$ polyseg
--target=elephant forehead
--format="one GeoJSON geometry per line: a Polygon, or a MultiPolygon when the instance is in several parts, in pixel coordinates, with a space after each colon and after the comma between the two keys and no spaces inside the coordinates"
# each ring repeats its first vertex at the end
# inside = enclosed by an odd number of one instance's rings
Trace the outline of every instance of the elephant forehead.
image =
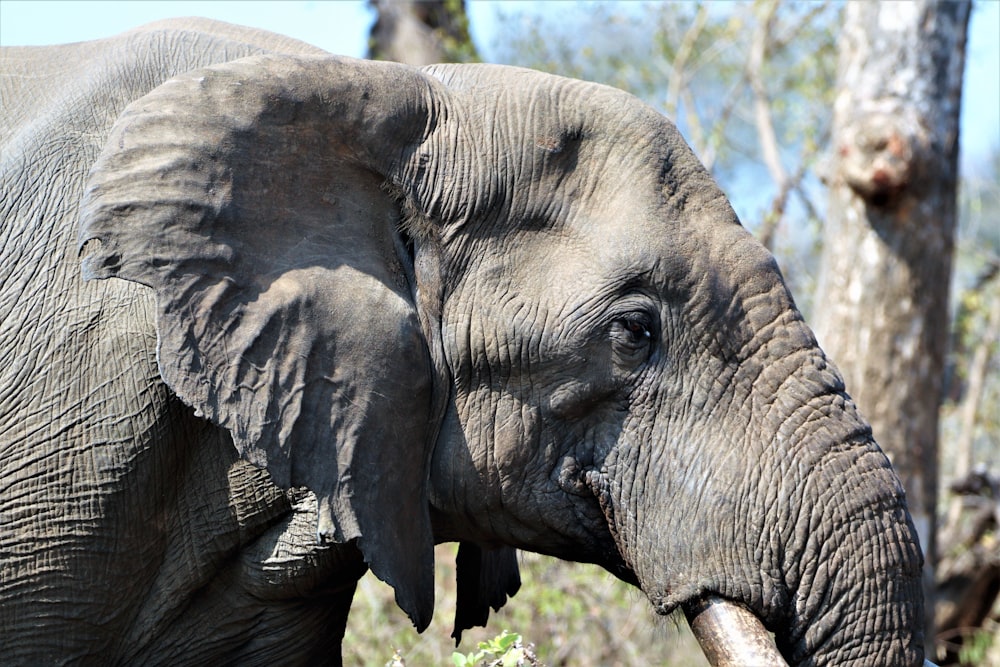
{"type": "Polygon", "coordinates": [[[607,197],[571,215],[565,223],[548,232],[529,234],[530,242],[519,244],[512,258],[517,268],[517,276],[530,283],[534,276],[542,276],[548,290],[567,290],[571,293],[592,290],[598,285],[622,286],[639,281],[662,284],[687,266],[684,255],[685,250],[677,245],[679,226],[652,201],[631,195],[607,197]]]}
{"type": "Polygon", "coordinates": [[[475,269],[469,273],[460,289],[471,307],[466,314],[480,320],[495,320],[497,326],[507,329],[527,326],[557,328],[561,319],[586,314],[597,317],[620,297],[639,287],[653,295],[672,282],[686,260],[677,256],[671,257],[667,238],[650,239],[638,217],[621,210],[617,220],[604,223],[595,221],[555,229],[545,228],[505,239],[505,249],[480,253],[475,269]]]}

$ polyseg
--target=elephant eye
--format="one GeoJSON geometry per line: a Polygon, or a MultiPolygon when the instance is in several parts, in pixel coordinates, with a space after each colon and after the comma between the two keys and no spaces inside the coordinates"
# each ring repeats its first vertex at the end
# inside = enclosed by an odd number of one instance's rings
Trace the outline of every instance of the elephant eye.
{"type": "Polygon", "coordinates": [[[615,350],[628,361],[637,362],[644,361],[651,353],[654,336],[654,330],[650,318],[644,313],[631,313],[613,321],[610,333],[615,350]]]}
{"type": "Polygon", "coordinates": [[[639,338],[651,339],[651,332],[644,323],[634,320],[625,320],[624,325],[627,331],[632,335],[639,338]]]}

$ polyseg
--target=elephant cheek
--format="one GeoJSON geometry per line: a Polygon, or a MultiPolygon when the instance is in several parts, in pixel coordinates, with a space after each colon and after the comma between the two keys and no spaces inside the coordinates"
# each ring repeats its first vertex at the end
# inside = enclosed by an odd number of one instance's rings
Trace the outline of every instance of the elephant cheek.
{"type": "Polygon", "coordinates": [[[646,445],[632,450],[631,459],[619,454],[609,456],[607,470],[628,471],[632,476],[613,477],[604,487],[609,492],[597,495],[613,528],[618,546],[657,613],[670,615],[681,603],[698,598],[704,591],[714,591],[735,599],[748,600],[753,597],[751,589],[769,588],[761,571],[772,569],[765,563],[750,564],[753,548],[748,545],[747,512],[741,509],[743,495],[738,483],[728,478],[726,466],[718,461],[716,471],[693,456],[663,456],[662,452],[678,450],[646,445]],[[651,450],[659,452],[661,456],[645,458],[651,450]]]}
{"type": "Polygon", "coordinates": [[[530,470],[531,460],[537,448],[534,443],[538,441],[539,420],[535,411],[510,396],[504,396],[502,402],[498,405],[492,428],[492,449],[495,466],[503,477],[514,476],[514,471],[530,470]]]}

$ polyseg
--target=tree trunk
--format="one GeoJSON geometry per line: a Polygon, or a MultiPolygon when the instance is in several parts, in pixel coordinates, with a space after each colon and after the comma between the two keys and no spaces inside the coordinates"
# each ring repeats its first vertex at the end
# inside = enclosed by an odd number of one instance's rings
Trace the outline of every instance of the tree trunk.
{"type": "Polygon", "coordinates": [[[422,66],[442,62],[467,62],[477,60],[477,55],[469,32],[464,0],[369,0],[377,13],[377,18],[370,31],[368,58],[372,59],[389,60],[417,66],[422,66]]]}
{"type": "Polygon", "coordinates": [[[932,621],[936,523],[938,410],[941,398],[948,333],[948,297],[956,223],[959,114],[967,27],[971,2],[848,2],[840,44],[838,93],[834,110],[829,216],[826,223],[815,320],[819,341],[844,372],[847,386],[902,479],[925,554],[926,617],[932,621]]]}

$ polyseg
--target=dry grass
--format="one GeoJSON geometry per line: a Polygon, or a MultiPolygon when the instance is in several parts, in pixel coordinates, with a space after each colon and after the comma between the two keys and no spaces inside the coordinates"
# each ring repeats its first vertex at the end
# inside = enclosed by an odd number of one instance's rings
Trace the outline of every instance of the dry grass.
{"type": "MultiPolygon", "coordinates": [[[[624,667],[655,664],[670,667],[699,667],[707,664],[685,624],[656,617],[641,593],[594,566],[572,564],[532,554],[521,554],[522,590],[498,613],[492,615],[488,627],[465,631],[460,652],[471,653],[478,643],[507,629],[522,635],[525,643],[534,644],[538,658],[545,666],[624,667]]],[[[409,666],[452,665],[451,654],[456,649],[450,637],[455,598],[454,571],[455,545],[440,545],[436,554],[436,613],[428,631],[419,636],[403,613],[394,604],[391,589],[369,574],[359,583],[344,643],[344,665],[382,667],[397,648],[409,666]]]]}

